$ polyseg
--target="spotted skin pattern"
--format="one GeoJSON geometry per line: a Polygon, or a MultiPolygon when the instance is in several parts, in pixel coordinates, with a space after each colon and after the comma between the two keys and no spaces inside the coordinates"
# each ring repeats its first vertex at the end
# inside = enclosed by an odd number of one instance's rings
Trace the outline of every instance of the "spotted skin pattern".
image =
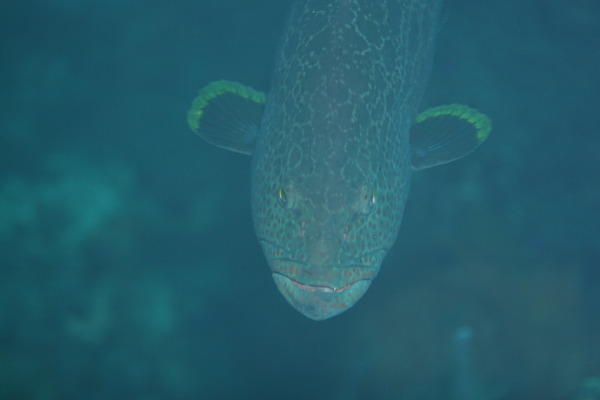
{"type": "Polygon", "coordinates": [[[365,293],[397,235],[408,193],[410,180],[409,129],[416,113],[430,69],[435,33],[441,2],[436,0],[304,0],[295,4],[280,50],[253,157],[252,205],[255,228],[279,290],[298,311],[315,320],[327,319],[348,309],[365,293]]]}

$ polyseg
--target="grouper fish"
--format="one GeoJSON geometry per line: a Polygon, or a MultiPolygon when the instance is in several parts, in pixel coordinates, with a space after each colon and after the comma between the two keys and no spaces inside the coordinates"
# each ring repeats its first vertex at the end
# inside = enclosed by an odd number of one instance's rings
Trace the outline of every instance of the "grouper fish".
{"type": "Polygon", "coordinates": [[[324,320],[349,309],[365,294],[399,231],[412,172],[458,159],[471,152],[488,137],[492,125],[486,116],[466,106],[454,104],[433,108],[417,113],[430,70],[441,5],[439,0],[300,0],[295,2],[280,47],[268,95],[232,81],[216,81],[203,88],[193,102],[188,118],[189,126],[208,142],[223,148],[252,156],[251,204],[255,230],[279,291],[300,313],[314,320],[324,320]]]}

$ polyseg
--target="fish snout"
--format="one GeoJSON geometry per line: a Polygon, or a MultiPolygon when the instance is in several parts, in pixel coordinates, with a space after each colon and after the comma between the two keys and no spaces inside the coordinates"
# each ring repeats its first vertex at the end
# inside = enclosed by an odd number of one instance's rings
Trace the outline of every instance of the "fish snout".
{"type": "Polygon", "coordinates": [[[305,247],[305,256],[295,260],[295,254],[288,252],[282,247],[265,240],[261,241],[271,269],[272,276],[279,291],[293,307],[308,318],[318,321],[327,319],[339,314],[352,307],[366,292],[378,272],[385,251],[382,250],[338,261],[339,251],[335,251],[332,241],[324,239],[309,241],[305,247]]]}
{"type": "Polygon", "coordinates": [[[322,237],[309,241],[307,245],[308,263],[317,267],[334,264],[337,254],[336,250],[340,247],[334,241],[322,237]]]}

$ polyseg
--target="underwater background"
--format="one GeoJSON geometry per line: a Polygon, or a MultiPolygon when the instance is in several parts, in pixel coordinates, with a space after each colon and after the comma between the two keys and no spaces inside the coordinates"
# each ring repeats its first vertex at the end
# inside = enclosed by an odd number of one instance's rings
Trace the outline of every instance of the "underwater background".
{"type": "Polygon", "coordinates": [[[267,92],[277,45],[292,1],[25,0],[0,2],[1,87],[0,106],[0,399],[322,399],[345,400],[370,399],[600,399],[600,2],[595,0],[453,0],[447,4],[437,44],[437,54],[423,107],[457,102],[472,105],[491,117],[494,127],[490,140],[473,154],[458,162],[415,175],[400,234],[367,295],[349,311],[324,322],[313,322],[292,309],[277,291],[253,230],[250,211],[250,158],[214,148],[190,132],[185,115],[198,90],[212,80],[228,78],[267,92]]]}

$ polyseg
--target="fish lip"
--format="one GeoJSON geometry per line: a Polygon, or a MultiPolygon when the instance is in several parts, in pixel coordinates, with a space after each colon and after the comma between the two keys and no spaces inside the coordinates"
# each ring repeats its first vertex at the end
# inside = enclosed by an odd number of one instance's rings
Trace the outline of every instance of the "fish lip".
{"type": "Polygon", "coordinates": [[[274,271],[271,275],[278,275],[283,277],[289,280],[293,284],[300,289],[312,292],[335,293],[341,293],[347,290],[357,283],[364,281],[372,281],[372,279],[370,278],[361,279],[350,282],[339,288],[326,285],[313,285],[300,282],[282,273],[274,271]]]}

